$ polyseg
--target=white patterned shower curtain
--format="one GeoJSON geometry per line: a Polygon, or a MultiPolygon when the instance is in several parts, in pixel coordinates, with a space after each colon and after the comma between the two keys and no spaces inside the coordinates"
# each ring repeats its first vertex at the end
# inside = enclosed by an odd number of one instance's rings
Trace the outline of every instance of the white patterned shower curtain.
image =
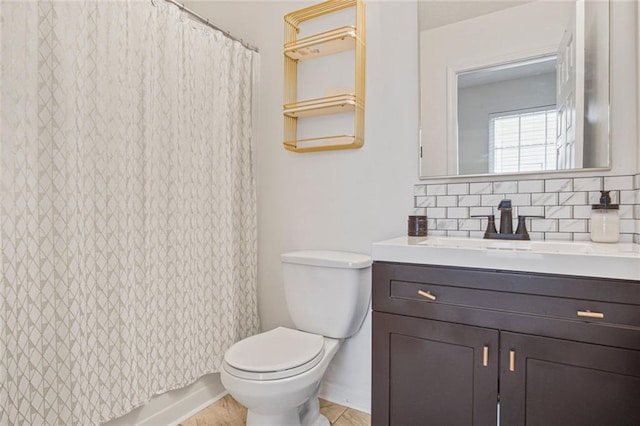
{"type": "Polygon", "coordinates": [[[251,146],[251,105],[257,54],[216,32],[190,20],[175,7],[161,0],[98,0],[48,1],[2,0],[0,6],[1,217],[0,350],[0,424],[98,424],[127,412],[156,394],[189,384],[205,374],[218,371],[224,352],[232,343],[258,331],[256,288],[256,207],[251,146]]]}

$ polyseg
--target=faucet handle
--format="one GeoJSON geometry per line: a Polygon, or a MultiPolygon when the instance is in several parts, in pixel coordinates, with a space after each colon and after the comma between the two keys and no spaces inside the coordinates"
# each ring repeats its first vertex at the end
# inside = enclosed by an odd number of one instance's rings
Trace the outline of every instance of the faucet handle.
{"type": "Polygon", "coordinates": [[[522,235],[522,239],[525,240],[530,240],[530,237],[527,230],[526,225],[525,219],[530,218],[545,218],[545,216],[533,215],[518,215],[518,222],[517,227],[515,233],[517,235],[522,235]]]}
{"type": "Polygon", "coordinates": [[[488,218],[488,222],[486,230],[483,239],[487,239],[491,238],[489,234],[497,234],[497,230],[495,224],[495,215],[491,214],[489,215],[472,215],[469,217],[484,217],[488,218]]]}

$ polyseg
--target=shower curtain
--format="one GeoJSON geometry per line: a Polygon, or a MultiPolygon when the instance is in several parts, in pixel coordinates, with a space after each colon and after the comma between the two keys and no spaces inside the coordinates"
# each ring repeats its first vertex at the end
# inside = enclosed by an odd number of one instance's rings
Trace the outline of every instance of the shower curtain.
{"type": "Polygon", "coordinates": [[[252,104],[258,55],[213,30],[192,21],[176,7],[161,0],[0,1],[1,218],[0,351],[0,424],[98,424],[127,412],[157,394],[189,384],[205,374],[218,371],[225,350],[235,341],[258,332],[256,292],[256,206],[251,144],[252,104]]]}

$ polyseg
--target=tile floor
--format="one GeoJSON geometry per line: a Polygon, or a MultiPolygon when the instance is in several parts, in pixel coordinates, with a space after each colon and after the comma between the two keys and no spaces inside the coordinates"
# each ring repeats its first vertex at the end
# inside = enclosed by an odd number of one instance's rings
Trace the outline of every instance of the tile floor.
{"type": "MultiPolygon", "coordinates": [[[[247,410],[229,395],[227,395],[181,423],[181,426],[240,426],[246,424],[246,414],[247,410]]],[[[327,417],[333,426],[370,426],[370,415],[365,413],[324,400],[320,399],[320,412],[327,417]]]]}

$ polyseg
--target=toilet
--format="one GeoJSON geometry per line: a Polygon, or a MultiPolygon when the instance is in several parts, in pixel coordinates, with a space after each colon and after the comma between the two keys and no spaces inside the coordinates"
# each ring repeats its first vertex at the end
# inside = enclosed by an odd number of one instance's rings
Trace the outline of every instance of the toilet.
{"type": "Polygon", "coordinates": [[[284,288],[288,309],[296,329],[281,327],[244,339],[230,347],[225,354],[221,372],[221,380],[228,392],[240,403],[248,409],[247,426],[329,426],[329,421],[319,413],[318,391],[325,371],[344,340],[358,331],[368,311],[371,292],[371,257],[363,254],[335,251],[306,250],[281,254],[284,288]]]}

